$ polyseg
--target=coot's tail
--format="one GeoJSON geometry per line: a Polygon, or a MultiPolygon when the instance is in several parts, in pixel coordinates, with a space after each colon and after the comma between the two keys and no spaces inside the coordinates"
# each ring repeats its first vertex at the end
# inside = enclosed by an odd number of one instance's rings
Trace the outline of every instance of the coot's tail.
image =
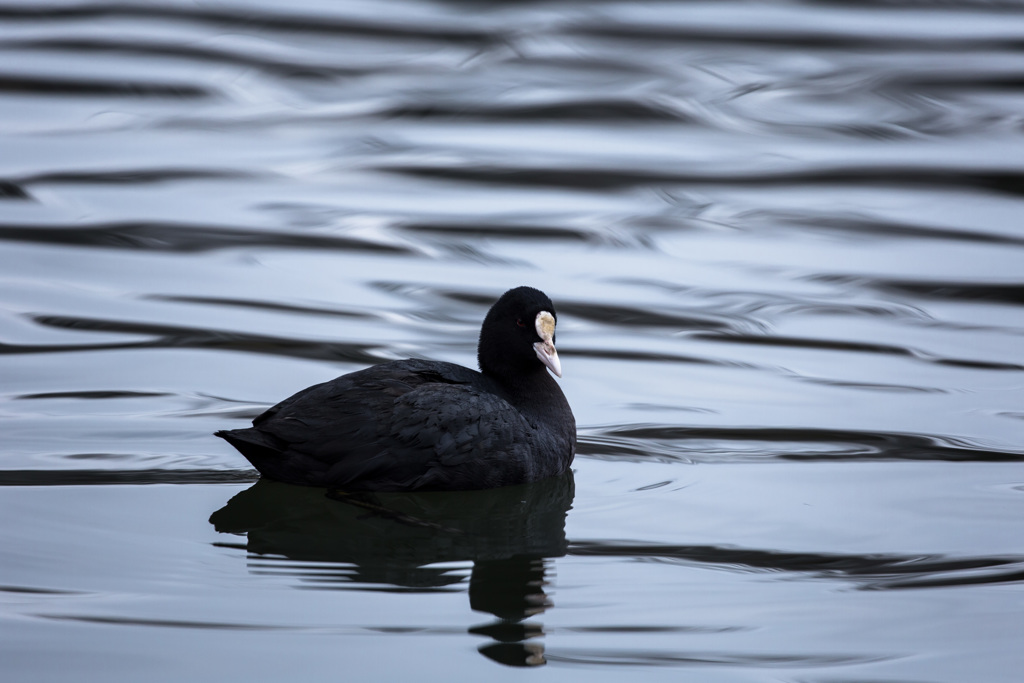
{"type": "Polygon", "coordinates": [[[272,444],[264,434],[253,428],[225,430],[216,431],[215,435],[226,440],[242,454],[260,473],[271,478],[280,478],[276,474],[281,458],[280,450],[272,444]]]}

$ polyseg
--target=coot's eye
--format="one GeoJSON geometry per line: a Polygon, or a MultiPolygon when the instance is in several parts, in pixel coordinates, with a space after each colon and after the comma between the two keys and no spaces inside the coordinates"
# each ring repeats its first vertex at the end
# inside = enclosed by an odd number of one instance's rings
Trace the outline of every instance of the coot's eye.
{"type": "Polygon", "coordinates": [[[519,319],[517,319],[517,325],[524,328],[527,326],[521,318],[519,319]]]}

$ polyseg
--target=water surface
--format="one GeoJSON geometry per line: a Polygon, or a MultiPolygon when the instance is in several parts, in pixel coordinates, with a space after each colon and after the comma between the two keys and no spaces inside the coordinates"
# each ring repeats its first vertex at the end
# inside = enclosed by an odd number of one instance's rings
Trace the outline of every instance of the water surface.
{"type": "Polygon", "coordinates": [[[17,680],[285,680],[542,677],[573,680],[1013,682],[1021,670],[1024,480],[1024,2],[997,2],[344,2],[0,2],[0,496],[0,661],[17,680]],[[581,431],[573,477],[498,492],[355,498],[264,482],[212,431],[241,426],[269,405],[308,385],[385,360],[414,356],[474,365],[478,324],[496,295],[521,283],[543,288],[557,304],[565,389],[581,431]]]}

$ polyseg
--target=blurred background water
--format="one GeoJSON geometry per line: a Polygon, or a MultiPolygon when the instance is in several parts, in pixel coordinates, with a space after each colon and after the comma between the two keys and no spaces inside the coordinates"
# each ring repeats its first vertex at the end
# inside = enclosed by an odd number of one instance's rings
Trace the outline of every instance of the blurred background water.
{"type": "Polygon", "coordinates": [[[576,680],[893,682],[1018,681],[1024,661],[1024,125],[1024,3],[1015,0],[522,2],[4,1],[0,3],[0,661],[10,680],[391,680],[531,676],[576,680]],[[521,283],[543,288],[557,304],[565,389],[581,430],[574,478],[484,494],[394,496],[370,504],[263,481],[212,431],[237,427],[299,388],[385,360],[415,355],[473,365],[479,321],[497,294],[521,283]]]}

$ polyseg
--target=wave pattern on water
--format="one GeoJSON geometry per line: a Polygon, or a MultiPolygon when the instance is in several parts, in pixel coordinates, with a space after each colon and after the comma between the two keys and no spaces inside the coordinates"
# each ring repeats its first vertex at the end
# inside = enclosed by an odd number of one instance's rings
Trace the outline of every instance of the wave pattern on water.
{"type": "Polygon", "coordinates": [[[379,243],[334,235],[298,234],[293,232],[259,231],[241,228],[237,229],[209,225],[138,222],[87,226],[31,225],[0,225],[0,239],[56,245],[179,252],[197,252],[243,246],[250,248],[278,248],[356,251],[373,253],[408,254],[411,250],[400,245],[379,243]]]}
{"type": "Polygon", "coordinates": [[[402,652],[372,666],[456,664],[471,637],[487,659],[517,666],[551,663],[573,680],[610,671],[654,676],[687,666],[731,680],[997,680],[1016,667],[1020,610],[1003,593],[1024,580],[1020,550],[1024,264],[1024,3],[1014,0],[517,3],[313,2],[146,0],[6,1],[0,8],[0,434],[0,507],[11,522],[2,533],[2,622],[24,624],[1,655],[16,677],[51,679],[82,669],[139,681],[161,660],[174,680],[271,676],[247,632],[286,631],[274,664],[301,656],[312,672],[336,672],[336,654],[402,652]],[[360,507],[339,530],[337,502],[303,490],[255,502],[234,526],[215,512],[210,543],[197,542],[196,522],[257,477],[212,431],[239,426],[292,392],[363,366],[409,355],[472,364],[479,321],[497,294],[517,284],[537,285],[555,300],[566,391],[580,428],[576,495],[559,508],[551,547],[511,550],[507,541],[527,537],[493,521],[490,494],[470,519],[493,537],[472,571],[451,536],[424,530],[423,554],[404,558],[408,543],[384,541],[362,565],[347,560],[382,519],[360,507]],[[453,625],[466,606],[427,614],[463,593],[495,622],[453,625]],[[82,659],[39,656],[74,630],[82,659]],[[315,663],[318,641],[325,632],[339,637],[328,661],[315,663]],[[548,609],[563,610],[552,628],[539,623],[548,609]]]}
{"type": "MultiPolygon", "coordinates": [[[[231,4],[106,2],[13,4],[1,6],[0,52],[8,56],[0,86],[14,128],[46,154],[12,154],[0,169],[0,195],[11,214],[0,223],[0,242],[20,250],[85,258],[195,258],[213,273],[229,259],[331,259],[344,287],[322,287],[314,298],[341,302],[391,282],[384,294],[416,307],[432,297],[423,319],[464,323],[458,304],[483,307],[499,290],[469,272],[484,263],[495,283],[547,278],[569,326],[560,338],[566,359],[623,381],[635,366],[664,368],[672,380],[649,395],[626,395],[620,405],[729,418],[734,430],[693,423],[672,437],[593,427],[581,442],[584,455],[705,461],[755,457],[735,442],[766,444],[769,458],[1016,461],[1015,435],[1002,419],[992,448],[982,444],[990,423],[944,431],[940,419],[902,431],[849,416],[795,428],[792,419],[749,417],[740,401],[721,400],[715,385],[787,383],[786,397],[808,390],[863,406],[868,397],[896,411],[899,401],[922,401],[906,411],[921,416],[963,410],[961,396],[1018,380],[1021,286],[1014,262],[1024,241],[1015,220],[1024,182],[1019,130],[1023,6],[1018,3],[761,3],[747,8],[607,3],[589,10],[557,2],[543,8],[496,3],[466,13],[460,6],[404,4],[409,14],[387,18],[355,5],[313,9],[231,4]],[[996,307],[950,310],[949,304],[996,307]],[[352,260],[378,258],[371,269],[352,260]]],[[[377,343],[365,326],[409,317],[409,312],[379,316],[302,303],[302,296],[258,289],[263,273],[240,267],[233,285],[153,287],[133,275],[112,286],[156,307],[146,320],[161,319],[161,303],[225,313],[338,317],[348,343],[251,331],[241,328],[136,322],[136,315],[31,306],[29,316],[3,312],[2,351],[11,359],[40,354],[190,349],[369,364],[410,351],[430,357],[470,343],[377,343]],[[57,329],[80,338],[51,341],[57,329]],[[91,333],[128,337],[93,342],[91,333]]],[[[996,398],[976,409],[986,420],[1018,414],[1010,402],[996,398]]],[[[628,417],[589,413],[583,404],[584,424],[631,424],[628,417]]],[[[56,288],[80,286],[66,268],[51,269],[56,288]]],[[[35,276],[12,265],[11,283],[35,276]]]]}
{"type": "Polygon", "coordinates": [[[100,320],[58,316],[36,316],[34,321],[43,326],[66,330],[100,332],[149,337],[140,341],[109,342],[70,344],[35,344],[23,346],[0,344],[0,354],[56,353],[153,348],[183,348],[221,350],[240,352],[279,354],[295,357],[328,360],[343,360],[357,363],[374,364],[386,359],[370,353],[374,346],[355,343],[321,342],[207,329],[124,321],[100,320]]]}
{"type": "Polygon", "coordinates": [[[865,590],[928,588],[959,585],[1012,583],[1024,580],[1024,557],[946,557],[924,556],[819,554],[711,546],[694,546],[650,545],[577,540],[570,544],[569,555],[612,557],[657,561],[740,570],[744,569],[762,572],[795,572],[811,574],[822,579],[852,581],[865,590]]]}
{"type": "Polygon", "coordinates": [[[88,469],[78,470],[63,469],[59,470],[0,470],[0,486],[101,486],[124,485],[179,484],[230,484],[251,483],[259,477],[255,470],[243,471],[232,470],[142,469],[115,470],[111,469],[88,469]]]}
{"type": "Polygon", "coordinates": [[[995,450],[959,439],[910,434],[813,429],[701,427],[681,427],[669,425],[621,425],[590,431],[579,438],[578,453],[585,456],[642,462],[649,461],[695,463],[712,463],[759,462],[767,460],[802,461],[879,461],[1024,462],[1024,450],[995,450]]]}

